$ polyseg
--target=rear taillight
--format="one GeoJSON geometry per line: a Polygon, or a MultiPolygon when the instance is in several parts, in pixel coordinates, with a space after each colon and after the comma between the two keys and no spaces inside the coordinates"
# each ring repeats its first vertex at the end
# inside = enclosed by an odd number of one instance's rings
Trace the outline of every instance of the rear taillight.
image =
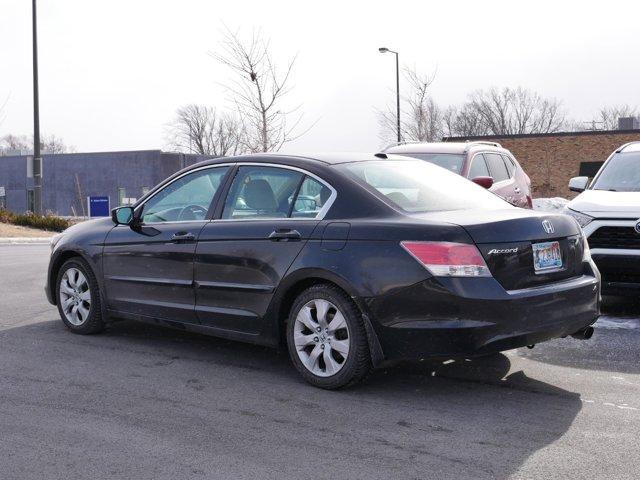
{"type": "Polygon", "coordinates": [[[491,274],[481,254],[475,245],[447,242],[428,242],[404,241],[400,245],[435,276],[464,277],[490,277],[491,274]]]}

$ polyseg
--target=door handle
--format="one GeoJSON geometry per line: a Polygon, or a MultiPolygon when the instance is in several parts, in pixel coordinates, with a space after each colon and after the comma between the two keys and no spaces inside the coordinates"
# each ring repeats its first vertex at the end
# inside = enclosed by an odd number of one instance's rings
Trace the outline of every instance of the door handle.
{"type": "Polygon", "coordinates": [[[297,230],[291,229],[277,229],[272,232],[268,237],[269,240],[274,241],[292,241],[301,239],[301,234],[297,230]]]}
{"type": "Polygon", "coordinates": [[[194,234],[189,232],[178,232],[174,234],[173,234],[171,238],[171,242],[174,243],[187,243],[195,241],[196,238],[194,234]]]}

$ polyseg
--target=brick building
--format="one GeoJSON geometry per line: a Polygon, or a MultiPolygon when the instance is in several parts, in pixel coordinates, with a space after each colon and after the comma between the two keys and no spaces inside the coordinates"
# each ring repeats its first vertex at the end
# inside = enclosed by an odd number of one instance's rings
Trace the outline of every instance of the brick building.
{"type": "Polygon", "coordinates": [[[483,140],[496,141],[513,153],[532,180],[533,192],[534,197],[571,197],[575,195],[570,193],[567,186],[570,178],[579,175],[593,177],[602,164],[615,149],[625,143],[633,141],[640,141],[640,129],[626,130],[569,132],[547,134],[535,134],[471,137],[452,137],[443,139],[447,141],[483,140]]]}

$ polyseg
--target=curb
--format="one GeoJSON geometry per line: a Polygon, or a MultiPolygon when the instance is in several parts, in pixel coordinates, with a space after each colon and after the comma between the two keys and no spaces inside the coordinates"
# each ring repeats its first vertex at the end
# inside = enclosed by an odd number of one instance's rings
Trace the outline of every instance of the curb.
{"type": "Polygon", "coordinates": [[[0,245],[25,244],[49,244],[52,237],[0,237],[0,245]]]}

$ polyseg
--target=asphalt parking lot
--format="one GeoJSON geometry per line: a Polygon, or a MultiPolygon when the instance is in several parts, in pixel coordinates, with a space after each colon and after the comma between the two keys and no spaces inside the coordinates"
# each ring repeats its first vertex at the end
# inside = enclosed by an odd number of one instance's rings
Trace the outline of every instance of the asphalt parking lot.
{"type": "Polygon", "coordinates": [[[268,349],[133,323],[120,321],[99,336],[75,336],[66,331],[54,307],[47,303],[42,290],[49,246],[40,245],[0,246],[0,479],[113,478],[158,479],[206,478],[263,479],[273,478],[532,479],[637,479],[640,466],[640,306],[627,301],[610,303],[591,341],[562,339],[480,360],[403,366],[377,372],[362,386],[339,392],[320,391],[302,382],[285,355],[268,349]]]}

